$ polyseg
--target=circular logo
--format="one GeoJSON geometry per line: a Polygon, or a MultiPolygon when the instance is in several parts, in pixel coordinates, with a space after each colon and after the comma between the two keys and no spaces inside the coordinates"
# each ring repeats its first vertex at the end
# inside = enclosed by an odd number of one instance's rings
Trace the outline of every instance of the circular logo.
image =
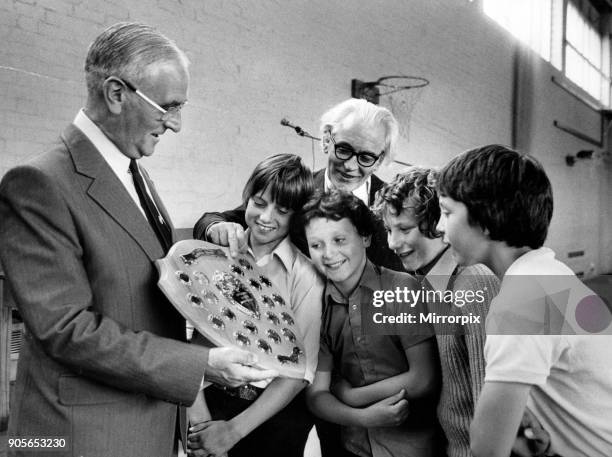
{"type": "Polygon", "coordinates": [[[598,333],[609,327],[612,322],[612,314],[606,303],[597,295],[591,295],[583,298],[576,306],[575,317],[578,324],[583,330],[592,333],[598,333]]]}

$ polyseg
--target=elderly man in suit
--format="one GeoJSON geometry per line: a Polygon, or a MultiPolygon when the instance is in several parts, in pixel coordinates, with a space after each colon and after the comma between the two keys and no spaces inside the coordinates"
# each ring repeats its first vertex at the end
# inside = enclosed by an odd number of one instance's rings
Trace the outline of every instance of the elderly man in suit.
{"type": "MultiPolygon", "coordinates": [[[[123,22],[107,29],[90,46],[85,65],[88,94],[86,104],[50,151],[8,172],[0,184],[0,258],[26,329],[9,420],[9,437],[64,437],[68,443],[57,455],[86,456],[169,456],[176,452],[177,405],[191,405],[205,380],[232,386],[277,375],[252,368],[253,356],[238,349],[222,348],[208,349],[185,342],[185,323],[156,286],[158,276],[153,261],[163,256],[173,240],[172,224],[152,183],[137,161],[153,153],[158,140],[169,129],[177,133],[181,127],[180,109],[186,101],[189,78],[187,57],[174,43],[149,26],[123,22]]],[[[23,455],[11,447],[8,455],[23,455]]]]}
{"type": "MultiPolygon", "coordinates": [[[[370,207],[374,202],[376,193],[384,183],[374,173],[383,162],[389,159],[394,148],[398,130],[397,121],[389,110],[362,99],[348,99],[336,105],[322,115],[321,121],[322,149],[328,157],[327,167],[314,173],[315,188],[319,190],[340,189],[354,194],[370,207]]],[[[245,203],[235,209],[221,213],[206,213],[199,219],[194,228],[194,238],[207,240],[230,247],[230,251],[236,253],[245,245],[244,230],[245,224],[244,217],[245,203]]],[[[369,258],[376,264],[400,271],[404,269],[396,255],[389,249],[384,228],[381,222],[377,228],[367,252],[369,258]]],[[[292,236],[294,242],[304,253],[308,253],[305,237],[299,232],[292,236]]]]}

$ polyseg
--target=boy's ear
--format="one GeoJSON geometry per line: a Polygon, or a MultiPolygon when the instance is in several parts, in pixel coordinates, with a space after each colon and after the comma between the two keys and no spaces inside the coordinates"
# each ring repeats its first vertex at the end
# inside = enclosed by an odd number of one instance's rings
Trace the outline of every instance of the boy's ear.
{"type": "Polygon", "coordinates": [[[362,237],[364,242],[364,247],[369,247],[371,243],[371,235],[366,236],[362,237]]]}

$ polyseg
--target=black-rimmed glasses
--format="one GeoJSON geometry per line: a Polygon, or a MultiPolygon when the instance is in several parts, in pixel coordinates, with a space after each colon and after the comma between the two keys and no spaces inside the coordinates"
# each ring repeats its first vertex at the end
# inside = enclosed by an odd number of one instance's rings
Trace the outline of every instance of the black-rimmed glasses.
{"type": "Polygon", "coordinates": [[[348,143],[344,142],[336,143],[333,135],[329,134],[334,147],[334,154],[339,160],[346,161],[356,155],[358,164],[364,167],[372,167],[382,155],[384,151],[382,151],[380,156],[368,151],[357,151],[348,143]]]}
{"type": "Polygon", "coordinates": [[[186,101],[182,103],[178,104],[173,104],[166,106],[161,106],[154,101],[146,95],[130,82],[124,79],[116,77],[118,80],[122,82],[131,90],[136,93],[139,97],[157,110],[162,114],[162,119],[167,119],[168,117],[180,114],[181,110],[187,102],[186,101]]]}

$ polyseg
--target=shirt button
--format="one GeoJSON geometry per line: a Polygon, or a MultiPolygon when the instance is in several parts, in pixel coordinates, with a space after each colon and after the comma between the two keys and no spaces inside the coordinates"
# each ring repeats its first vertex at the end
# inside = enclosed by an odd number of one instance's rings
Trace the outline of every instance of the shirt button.
{"type": "Polygon", "coordinates": [[[355,310],[357,309],[357,305],[352,305],[352,309],[355,310]]]}

